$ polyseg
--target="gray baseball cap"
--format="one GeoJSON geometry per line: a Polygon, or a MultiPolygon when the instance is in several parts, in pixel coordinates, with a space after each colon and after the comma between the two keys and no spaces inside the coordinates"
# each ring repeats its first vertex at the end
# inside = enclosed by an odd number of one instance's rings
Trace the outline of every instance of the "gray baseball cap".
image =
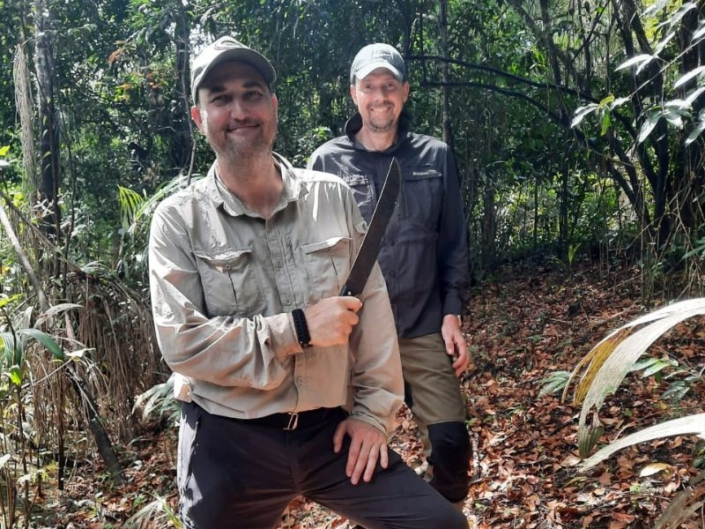
{"type": "Polygon", "coordinates": [[[273,67],[266,57],[231,37],[225,36],[220,38],[205,48],[195,59],[192,66],[192,80],[191,87],[194,103],[198,105],[198,89],[209,72],[216,66],[224,62],[233,61],[244,62],[250,65],[260,73],[265,81],[271,88],[276,80],[276,73],[273,67]]]}
{"type": "Polygon", "coordinates": [[[376,43],[365,46],[358,52],[353,61],[350,72],[350,83],[354,85],[355,79],[361,80],[377,68],[384,68],[391,72],[399,81],[406,81],[406,68],[404,60],[396,48],[390,45],[382,43],[376,43]]]}

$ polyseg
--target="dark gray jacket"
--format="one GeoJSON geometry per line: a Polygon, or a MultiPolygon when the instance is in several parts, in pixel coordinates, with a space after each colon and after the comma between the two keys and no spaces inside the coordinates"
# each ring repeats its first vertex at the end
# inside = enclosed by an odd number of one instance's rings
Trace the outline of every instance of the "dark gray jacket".
{"type": "Polygon", "coordinates": [[[432,137],[408,132],[408,116],[402,112],[398,140],[388,150],[379,152],[369,151],[353,138],[362,126],[361,116],[356,113],[345,125],[345,135],[325,143],[313,153],[309,162],[309,168],[339,175],[353,190],[363,217],[369,222],[392,157],[396,157],[401,166],[403,179],[401,199],[388,227],[378,260],[387,284],[398,333],[401,338],[412,338],[440,331],[444,314],[461,314],[468,287],[468,255],[466,222],[461,199],[456,164],[447,144],[432,137]]]}

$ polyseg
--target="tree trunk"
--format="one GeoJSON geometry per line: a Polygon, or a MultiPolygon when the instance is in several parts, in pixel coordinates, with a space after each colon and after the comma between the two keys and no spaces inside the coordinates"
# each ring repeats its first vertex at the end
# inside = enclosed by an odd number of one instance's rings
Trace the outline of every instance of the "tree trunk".
{"type": "Polygon", "coordinates": [[[175,31],[176,74],[179,80],[178,93],[175,102],[173,132],[171,148],[171,157],[175,170],[182,171],[188,166],[193,153],[193,127],[190,115],[190,81],[189,54],[190,24],[189,17],[184,2],[178,2],[175,31]]]}
{"type": "Polygon", "coordinates": [[[61,219],[57,200],[60,180],[59,169],[59,150],[58,131],[56,126],[54,102],[54,78],[55,70],[48,0],[35,0],[35,64],[37,79],[39,113],[40,141],[40,174],[38,194],[39,201],[44,203],[46,213],[42,221],[44,231],[50,235],[58,236],[61,219]]]}
{"type": "MultiPolygon", "coordinates": [[[[442,109],[443,131],[443,141],[448,144],[453,152],[451,119],[450,116],[450,109],[449,94],[450,88],[448,84],[449,80],[449,63],[444,61],[442,67],[442,80],[443,84],[442,93],[442,109]]],[[[442,56],[448,57],[448,20],[447,16],[448,4],[447,0],[440,0],[440,10],[439,25],[441,40],[442,56]]]]}

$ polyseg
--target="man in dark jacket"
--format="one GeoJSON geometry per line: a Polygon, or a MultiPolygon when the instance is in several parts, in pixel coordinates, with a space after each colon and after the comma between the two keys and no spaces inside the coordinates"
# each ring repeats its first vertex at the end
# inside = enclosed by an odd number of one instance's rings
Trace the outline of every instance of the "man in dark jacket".
{"type": "Polygon", "coordinates": [[[392,157],[396,157],[402,168],[403,181],[401,198],[387,230],[379,260],[388,288],[398,333],[407,400],[420,427],[428,460],[430,483],[442,494],[461,509],[468,490],[469,439],[465,424],[466,410],[457,379],[469,365],[468,347],[461,331],[461,314],[468,285],[468,254],[465,221],[456,166],[448,145],[434,138],[410,132],[408,115],[403,111],[409,92],[404,60],[396,49],[386,44],[372,44],[363,48],[354,59],[350,75],[350,93],[359,111],[345,124],[345,135],[328,142],[313,152],[308,168],[338,174],[350,185],[363,215],[369,222],[392,157]]]}

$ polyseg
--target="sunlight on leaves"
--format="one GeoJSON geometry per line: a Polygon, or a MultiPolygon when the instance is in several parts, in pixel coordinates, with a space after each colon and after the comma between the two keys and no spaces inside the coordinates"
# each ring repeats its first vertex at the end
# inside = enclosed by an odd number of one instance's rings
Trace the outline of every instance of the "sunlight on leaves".
{"type": "Polygon", "coordinates": [[[657,57],[647,54],[640,54],[629,59],[617,67],[616,70],[617,71],[629,68],[635,66],[641,68],[649,63],[657,57]]]}
{"type": "Polygon", "coordinates": [[[644,429],[612,442],[584,461],[579,468],[580,473],[588,470],[603,461],[616,452],[624,448],[641,443],[665,437],[695,434],[705,436],[705,413],[672,420],[650,427],[644,429]]]}

